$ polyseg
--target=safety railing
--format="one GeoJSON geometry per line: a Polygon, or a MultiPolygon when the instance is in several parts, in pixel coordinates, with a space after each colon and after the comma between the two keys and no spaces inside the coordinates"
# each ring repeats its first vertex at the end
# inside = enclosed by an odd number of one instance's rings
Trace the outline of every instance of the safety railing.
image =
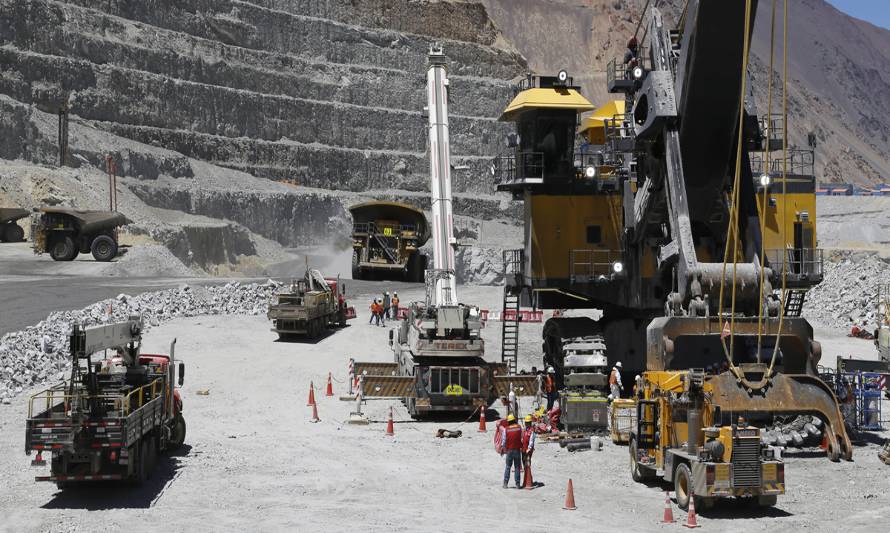
{"type": "Polygon", "coordinates": [[[623,266],[621,262],[622,254],[621,250],[589,249],[575,249],[570,251],[570,282],[575,283],[586,283],[604,279],[611,279],[611,276],[623,273],[623,266]]]}
{"type": "Polygon", "coordinates": [[[612,152],[627,152],[632,151],[635,136],[635,132],[633,118],[631,113],[615,114],[610,120],[604,121],[605,132],[605,140],[612,152]]]}
{"type": "Polygon", "coordinates": [[[372,222],[353,223],[353,234],[371,234],[387,236],[396,236],[400,234],[411,233],[416,233],[417,229],[415,225],[407,224],[379,224],[372,222]]]}
{"type": "Polygon", "coordinates": [[[428,367],[424,373],[424,384],[427,385],[427,391],[431,394],[457,395],[468,394],[478,394],[480,391],[480,372],[479,368],[471,367],[428,367]]]}
{"type": "Polygon", "coordinates": [[[773,272],[780,276],[784,274],[787,279],[797,280],[821,278],[823,274],[824,254],[822,249],[808,248],[790,248],[782,249],[765,250],[765,256],[773,272]]]}
{"type": "Polygon", "coordinates": [[[608,149],[604,151],[587,151],[575,152],[573,155],[573,164],[577,180],[596,180],[601,187],[610,188],[617,188],[617,177],[623,173],[624,166],[621,158],[619,154],[608,149]],[[588,173],[591,168],[593,169],[592,175],[588,173]]]}
{"type": "Polygon", "coordinates": [[[788,150],[787,157],[783,159],[780,154],[774,154],[770,159],[768,166],[765,160],[762,153],[756,152],[751,155],[751,166],[752,172],[756,179],[757,177],[767,173],[771,176],[781,176],[783,171],[789,175],[799,175],[810,176],[814,175],[814,151],[809,149],[793,148],[788,150]]]}
{"type": "Polygon", "coordinates": [[[544,173],[544,152],[517,151],[510,154],[497,156],[492,161],[490,170],[496,185],[503,186],[518,184],[538,184],[543,183],[544,173]]]}
{"type": "Polygon", "coordinates": [[[758,123],[760,131],[763,137],[763,141],[768,150],[773,151],[782,149],[784,134],[784,123],[782,114],[771,114],[758,117],[758,123]]]}
{"type": "Polygon", "coordinates": [[[503,257],[505,274],[509,275],[512,274],[519,274],[523,272],[524,254],[524,249],[511,249],[503,251],[503,257]]]}
{"type": "Polygon", "coordinates": [[[838,399],[839,406],[846,423],[856,431],[881,431],[890,422],[882,408],[884,385],[890,377],[886,374],[874,372],[837,372],[832,368],[819,367],[820,378],[832,388],[838,399]]]}
{"type": "Polygon", "coordinates": [[[643,68],[643,73],[651,69],[651,62],[645,54],[639,55],[625,65],[624,61],[624,57],[614,57],[607,65],[606,73],[607,85],[611,93],[621,89],[629,89],[633,87],[635,80],[633,74],[633,69],[638,66],[643,68]]]}
{"type": "Polygon", "coordinates": [[[157,398],[163,390],[163,384],[161,379],[156,379],[149,384],[138,388],[129,393],[124,399],[122,416],[126,416],[130,413],[142,407],[148,402],[157,398]]]}
{"type": "Polygon", "coordinates": [[[100,394],[96,395],[76,394],[69,394],[67,381],[55,386],[32,395],[29,402],[28,411],[28,418],[34,418],[35,407],[43,406],[43,411],[48,412],[50,418],[67,418],[76,401],[81,403],[76,407],[82,410],[87,409],[91,402],[98,402],[112,410],[111,414],[124,417],[143,406],[148,402],[158,397],[163,391],[163,380],[159,377],[149,384],[137,388],[125,395],[117,394],[100,394]],[[55,408],[60,405],[65,406],[56,413],[55,408]]]}

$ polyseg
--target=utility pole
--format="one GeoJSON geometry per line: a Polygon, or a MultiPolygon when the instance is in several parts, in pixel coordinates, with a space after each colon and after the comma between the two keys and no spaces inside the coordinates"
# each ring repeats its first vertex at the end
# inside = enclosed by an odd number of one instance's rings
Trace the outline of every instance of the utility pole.
{"type": "Polygon", "coordinates": [[[68,153],[68,116],[69,110],[67,101],[60,105],[58,112],[58,136],[59,166],[61,167],[66,166],[68,153]]]}

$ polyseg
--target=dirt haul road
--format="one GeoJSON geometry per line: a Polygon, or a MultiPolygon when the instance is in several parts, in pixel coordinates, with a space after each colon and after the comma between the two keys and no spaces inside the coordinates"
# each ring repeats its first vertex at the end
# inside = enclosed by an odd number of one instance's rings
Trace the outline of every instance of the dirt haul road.
{"type": "MultiPolygon", "coordinates": [[[[160,526],[171,531],[536,531],[660,531],[665,486],[636,484],[629,477],[627,449],[607,442],[602,450],[571,454],[554,444],[541,444],[535,456],[535,479],[545,485],[532,491],[502,490],[503,461],[492,449],[492,433],[478,434],[476,421],[461,425],[459,421],[411,422],[400,402],[370,401],[364,409],[373,423],[363,427],[343,424],[354,404],[323,396],[328,370],[335,374],[334,393],[342,395],[348,358],[388,361],[387,329],[368,325],[362,297],[352,298],[361,315],[347,328],[314,343],[278,343],[263,317],[214,316],[183,319],[150,330],[143,351],[166,351],[171,339],[178,338],[177,355],[188,364],[184,391],[185,415],[189,425],[186,448],[163,461],[146,487],[96,486],[60,494],[53,485],[33,482],[35,471],[22,451],[26,403],[24,395],[0,409],[0,531],[156,531],[160,526]],[[321,423],[310,423],[311,409],[306,406],[309,380],[315,382],[321,423]],[[562,510],[568,477],[574,478],[576,511],[562,510]],[[444,440],[433,438],[437,428],[461,429],[464,437],[444,440]],[[385,437],[385,420],[390,404],[395,408],[395,437],[385,437]]],[[[856,448],[853,463],[831,463],[822,457],[791,457],[786,467],[788,492],[773,510],[758,510],[729,502],[698,518],[706,531],[875,531],[885,524],[890,503],[890,470],[876,459],[876,444],[856,448]]],[[[524,325],[523,366],[539,363],[540,325],[524,325]]],[[[496,309],[502,290],[492,287],[471,289],[476,303],[496,309]]],[[[493,358],[500,324],[491,322],[485,332],[493,358]]],[[[673,508],[679,524],[665,528],[680,530],[681,512],[673,508]]],[[[416,289],[402,299],[421,296],[416,289]]]]}

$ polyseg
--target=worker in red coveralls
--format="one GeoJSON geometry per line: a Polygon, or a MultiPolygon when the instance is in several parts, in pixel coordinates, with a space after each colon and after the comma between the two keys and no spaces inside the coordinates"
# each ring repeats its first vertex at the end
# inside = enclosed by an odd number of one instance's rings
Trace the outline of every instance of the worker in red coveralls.
{"type": "Polygon", "coordinates": [[[520,479],[520,472],[522,468],[522,443],[523,431],[517,422],[515,416],[511,414],[507,416],[508,425],[500,431],[499,446],[502,455],[506,456],[505,468],[503,482],[503,488],[507,489],[511,468],[514,468],[514,477],[517,490],[521,488],[520,479]]]}
{"type": "Polygon", "coordinates": [[[558,432],[558,427],[559,427],[561,411],[559,401],[556,401],[552,409],[551,409],[546,413],[548,417],[550,427],[552,432],[558,432]]]}
{"type": "Polygon", "coordinates": [[[536,434],[535,429],[533,426],[533,419],[531,415],[526,415],[524,418],[525,426],[523,429],[522,440],[523,462],[525,468],[530,470],[531,466],[531,461],[534,451],[536,443],[536,434]]]}

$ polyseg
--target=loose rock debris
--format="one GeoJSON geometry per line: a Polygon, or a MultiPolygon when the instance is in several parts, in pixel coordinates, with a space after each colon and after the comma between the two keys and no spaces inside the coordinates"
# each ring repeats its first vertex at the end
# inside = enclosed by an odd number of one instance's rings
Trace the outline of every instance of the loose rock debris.
{"type": "Polygon", "coordinates": [[[0,404],[10,404],[9,399],[34,385],[48,384],[65,378],[70,365],[67,339],[73,324],[78,323],[88,326],[110,321],[121,321],[135,314],[142,314],[146,330],[173,319],[202,315],[228,315],[235,314],[260,315],[265,313],[271,298],[280,284],[272,280],[262,283],[245,284],[234,282],[219,286],[195,287],[184,285],[178,288],[140,294],[136,296],[121,294],[114,298],[101,301],[80,310],[52,312],[44,321],[23,330],[6,334],[0,340],[0,404]]]}

